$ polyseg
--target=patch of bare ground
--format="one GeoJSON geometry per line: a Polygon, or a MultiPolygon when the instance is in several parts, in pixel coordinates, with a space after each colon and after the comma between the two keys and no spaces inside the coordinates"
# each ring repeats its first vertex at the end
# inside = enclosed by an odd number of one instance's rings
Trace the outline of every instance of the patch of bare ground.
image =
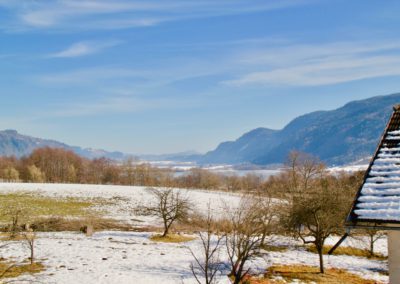
{"type": "Polygon", "coordinates": [[[331,268],[327,269],[324,274],[320,273],[318,267],[307,266],[303,265],[277,265],[269,268],[263,277],[248,277],[245,283],[250,284],[273,284],[290,283],[294,282],[299,283],[307,283],[330,284],[335,284],[339,283],[344,284],[379,284],[374,280],[364,279],[357,275],[342,269],[331,268]]]}
{"type": "Polygon", "coordinates": [[[165,236],[162,236],[161,234],[157,234],[152,236],[149,239],[155,242],[175,243],[179,243],[191,241],[195,239],[195,237],[194,236],[190,236],[177,234],[169,234],[165,236]]]}
{"type": "MultiPolygon", "coordinates": [[[[374,253],[372,256],[370,253],[367,249],[354,248],[354,247],[339,246],[334,252],[333,255],[345,255],[350,256],[365,257],[371,259],[382,260],[386,260],[387,258],[388,257],[378,253],[374,253]]],[[[316,247],[312,245],[310,246],[306,246],[306,250],[310,252],[317,253],[316,247]]],[[[324,246],[323,250],[323,254],[328,254],[328,253],[332,247],[333,246],[324,246]]]]}
{"type": "Polygon", "coordinates": [[[38,273],[45,270],[45,266],[39,262],[33,263],[34,264],[27,263],[17,264],[3,260],[1,261],[0,261],[0,283],[4,283],[1,280],[2,279],[16,278],[24,274],[33,274],[38,273]]]}
{"type": "Polygon", "coordinates": [[[51,217],[46,218],[41,218],[36,220],[31,224],[31,228],[37,231],[49,232],[68,231],[82,231],[85,226],[91,226],[94,231],[114,230],[123,231],[128,231],[132,230],[132,226],[128,224],[120,222],[116,220],[98,217],[88,218],[73,218],[51,217]]]}
{"type": "Polygon", "coordinates": [[[263,244],[262,246],[261,244],[261,249],[265,250],[269,252],[285,252],[289,249],[288,248],[284,246],[280,246],[271,244],[263,244]]]}

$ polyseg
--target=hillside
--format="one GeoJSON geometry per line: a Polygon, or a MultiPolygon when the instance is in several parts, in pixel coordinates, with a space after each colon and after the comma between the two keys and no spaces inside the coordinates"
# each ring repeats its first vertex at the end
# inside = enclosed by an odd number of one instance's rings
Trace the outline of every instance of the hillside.
{"type": "Polygon", "coordinates": [[[342,164],[352,162],[372,155],[392,110],[393,105],[400,103],[400,93],[384,96],[379,96],[363,100],[350,102],[342,107],[331,111],[318,111],[301,116],[293,120],[281,130],[272,130],[264,128],[258,128],[245,134],[235,141],[221,143],[216,149],[205,154],[201,159],[201,163],[252,163],[264,165],[283,162],[291,150],[296,150],[310,153],[319,157],[328,164],[342,164]]]}
{"type": "Polygon", "coordinates": [[[20,134],[15,130],[5,130],[0,132],[0,156],[11,156],[20,157],[28,155],[36,148],[47,147],[61,148],[72,151],[84,157],[92,159],[93,158],[106,157],[112,159],[119,160],[124,158],[125,154],[118,152],[110,152],[102,150],[93,149],[89,148],[83,148],[75,146],[70,146],[64,143],[53,140],[42,139],[20,134]]]}

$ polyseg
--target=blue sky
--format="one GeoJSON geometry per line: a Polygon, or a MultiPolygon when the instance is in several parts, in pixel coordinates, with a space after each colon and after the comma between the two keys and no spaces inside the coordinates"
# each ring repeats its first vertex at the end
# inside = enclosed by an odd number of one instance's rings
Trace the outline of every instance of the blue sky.
{"type": "Polygon", "coordinates": [[[338,0],[158,0],[150,1],[122,0],[62,0],[56,1],[0,0],[0,94],[1,100],[0,129],[15,129],[24,134],[59,140],[74,145],[124,151],[131,153],[165,153],[192,150],[203,152],[215,148],[219,142],[235,139],[245,132],[258,127],[281,128],[296,116],[312,111],[334,109],[352,100],[393,93],[400,91],[400,1],[338,0]]]}

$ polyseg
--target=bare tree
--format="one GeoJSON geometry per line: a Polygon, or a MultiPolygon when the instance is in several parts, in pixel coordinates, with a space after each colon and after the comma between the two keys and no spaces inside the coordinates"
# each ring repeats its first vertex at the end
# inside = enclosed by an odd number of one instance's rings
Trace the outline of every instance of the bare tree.
{"type": "Polygon", "coordinates": [[[323,249],[325,241],[330,235],[343,233],[343,223],[349,207],[348,197],[336,186],[337,184],[333,182],[328,178],[321,180],[313,180],[313,184],[307,190],[293,196],[293,203],[288,203],[287,218],[285,222],[294,235],[302,240],[304,244],[314,244],[319,256],[320,272],[324,274],[323,249]]]}
{"type": "Polygon", "coordinates": [[[28,177],[29,181],[34,182],[43,182],[45,181],[45,177],[43,172],[39,168],[34,165],[31,165],[27,167],[27,169],[28,177]]]}
{"type": "Polygon", "coordinates": [[[367,241],[366,241],[369,254],[371,257],[375,256],[375,243],[380,239],[384,238],[386,235],[384,231],[380,231],[376,229],[366,229],[361,231],[362,235],[352,235],[352,238],[356,239],[360,241],[365,241],[364,237],[366,236],[367,237],[367,241]]]}
{"type": "Polygon", "coordinates": [[[349,183],[345,177],[328,175],[323,164],[316,158],[308,154],[296,152],[292,152],[289,156],[286,170],[283,174],[286,179],[285,185],[289,191],[289,195],[287,195],[286,205],[281,217],[286,228],[293,233],[296,238],[300,238],[305,244],[314,244],[319,256],[320,272],[324,274],[323,251],[323,247],[326,239],[333,234],[341,234],[344,229],[344,220],[351,204],[351,198],[349,194],[353,192],[353,187],[348,185],[349,183]]]}
{"type": "Polygon", "coordinates": [[[369,238],[369,250],[370,256],[374,256],[375,254],[374,246],[377,240],[384,238],[387,235],[382,231],[381,231],[373,229],[370,229],[366,231],[366,232],[369,238]]]}
{"type": "Polygon", "coordinates": [[[202,232],[198,233],[199,237],[201,241],[203,257],[196,256],[196,254],[190,248],[190,251],[194,259],[194,263],[192,263],[190,267],[193,274],[197,282],[197,283],[201,284],[201,277],[203,277],[205,281],[204,284],[211,284],[215,283],[217,274],[221,272],[223,265],[219,258],[220,254],[221,244],[225,237],[224,234],[219,234],[219,232],[214,232],[213,228],[214,227],[214,221],[211,214],[210,204],[208,204],[208,212],[206,221],[206,232],[202,232]]]}
{"type": "Polygon", "coordinates": [[[287,189],[292,193],[298,193],[308,189],[312,180],[317,177],[324,173],[325,165],[315,157],[306,153],[293,151],[289,153],[289,155],[286,164],[287,183],[287,189]]]}
{"type": "Polygon", "coordinates": [[[19,204],[17,204],[17,205],[5,207],[0,209],[0,215],[4,216],[5,218],[9,219],[9,223],[7,226],[7,230],[11,239],[16,238],[17,236],[21,231],[22,230],[21,219],[25,219],[27,214],[27,211],[23,205],[19,204]]]}
{"type": "Polygon", "coordinates": [[[257,222],[261,228],[261,239],[260,246],[262,247],[264,246],[268,236],[278,231],[279,223],[279,217],[277,213],[277,206],[273,205],[272,198],[267,194],[262,194],[261,192],[257,192],[257,193],[249,202],[250,207],[254,212],[257,222]]]}
{"type": "Polygon", "coordinates": [[[33,264],[34,262],[34,252],[36,236],[35,232],[31,229],[30,229],[22,235],[25,237],[26,243],[29,249],[30,253],[30,263],[33,264]]]}
{"type": "Polygon", "coordinates": [[[253,210],[254,201],[248,197],[243,197],[238,208],[229,212],[230,226],[226,235],[226,247],[231,269],[230,276],[232,276],[234,280],[234,284],[240,284],[249,272],[251,268],[245,268],[245,264],[259,253],[260,245],[263,237],[263,233],[265,230],[265,224],[259,217],[257,211],[259,210],[253,210]]]}
{"type": "Polygon", "coordinates": [[[171,188],[162,189],[152,188],[147,188],[150,192],[156,199],[154,206],[149,206],[145,207],[145,211],[149,214],[156,216],[162,219],[164,228],[163,232],[162,237],[165,237],[169,232],[170,228],[174,222],[179,220],[183,220],[187,218],[190,210],[190,202],[188,198],[182,195],[182,194],[179,190],[175,190],[171,188]]]}
{"type": "Polygon", "coordinates": [[[13,167],[9,166],[3,170],[3,176],[6,181],[11,182],[19,181],[19,175],[20,177],[18,170],[13,167]]]}

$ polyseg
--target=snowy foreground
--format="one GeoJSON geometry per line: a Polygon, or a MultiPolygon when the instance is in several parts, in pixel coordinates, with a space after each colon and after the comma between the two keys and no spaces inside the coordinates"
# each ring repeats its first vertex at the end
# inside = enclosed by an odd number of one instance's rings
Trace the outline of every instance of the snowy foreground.
{"type": "MultiPolygon", "coordinates": [[[[192,241],[178,244],[166,243],[156,243],[148,239],[153,233],[145,232],[123,232],[107,231],[95,233],[92,237],[88,237],[83,234],[67,232],[49,233],[39,233],[36,243],[36,256],[46,267],[46,271],[32,276],[23,276],[18,279],[19,283],[68,283],[85,283],[89,284],[106,283],[150,283],[196,283],[189,267],[193,259],[190,250],[200,253],[200,241],[196,239],[192,241]]],[[[140,224],[158,225],[159,223],[150,217],[132,216],[132,206],[151,202],[151,197],[144,187],[82,185],[27,184],[0,184],[0,192],[19,191],[40,193],[42,195],[57,197],[65,197],[69,196],[91,198],[100,197],[119,201],[112,206],[105,204],[107,217],[128,221],[135,225],[140,217],[140,224]]],[[[256,274],[262,274],[268,266],[275,264],[301,264],[318,266],[318,256],[298,247],[299,243],[288,237],[274,236],[271,241],[276,245],[288,246],[289,250],[282,252],[265,252],[251,262],[252,272],[256,274]]],[[[364,278],[372,279],[384,283],[388,283],[388,277],[378,273],[387,269],[387,261],[369,260],[365,258],[345,256],[325,256],[326,267],[342,268],[359,275],[364,278]]],[[[186,192],[193,201],[197,210],[201,211],[206,210],[209,201],[216,214],[222,214],[226,204],[237,205],[241,197],[237,195],[196,190],[186,192]]],[[[21,242],[11,242],[9,246],[1,250],[2,257],[20,260],[27,258],[28,250],[21,242]]],[[[386,239],[377,241],[376,250],[381,253],[387,255],[386,239]]],[[[357,240],[349,238],[343,245],[364,248],[365,244],[357,240]]],[[[220,284],[230,283],[226,275],[221,275],[218,280],[220,284]]],[[[338,238],[331,238],[327,244],[334,244],[338,238]]],[[[224,252],[220,257],[224,259],[224,252]]]]}

